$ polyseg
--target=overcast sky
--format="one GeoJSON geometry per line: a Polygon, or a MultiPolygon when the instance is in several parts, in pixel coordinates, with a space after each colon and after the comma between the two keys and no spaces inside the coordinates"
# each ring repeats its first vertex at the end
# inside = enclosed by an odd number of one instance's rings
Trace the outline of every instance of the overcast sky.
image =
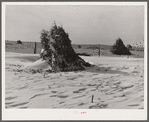
{"type": "Polygon", "coordinates": [[[137,41],[139,42],[143,40],[144,34],[144,7],[142,6],[104,6],[100,5],[94,6],[89,5],[83,6],[74,6],[66,5],[68,6],[60,5],[56,6],[52,5],[46,5],[48,6],[42,5],[7,5],[6,8],[5,24],[6,36],[6,40],[10,40],[35,41],[40,42],[40,31],[43,29],[49,30],[54,20],[58,25],[62,25],[65,30],[69,35],[70,39],[73,44],[101,44],[112,45],[119,36],[123,40],[124,44],[131,44],[137,41]]]}

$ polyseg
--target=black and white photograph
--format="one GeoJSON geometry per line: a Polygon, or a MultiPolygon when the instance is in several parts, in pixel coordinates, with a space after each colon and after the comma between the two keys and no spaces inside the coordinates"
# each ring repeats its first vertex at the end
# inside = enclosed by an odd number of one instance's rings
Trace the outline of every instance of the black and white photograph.
{"type": "Polygon", "coordinates": [[[54,120],[59,119],[61,120],[66,119],[88,119],[93,119],[100,120],[100,118],[104,120],[116,119],[118,117],[125,120],[130,119],[133,115],[132,119],[143,120],[147,118],[147,61],[147,2],[60,2],[3,2],[2,5],[2,54],[3,58],[2,63],[3,77],[2,88],[3,94],[2,107],[4,112],[2,117],[9,120],[24,117],[24,121],[29,118],[33,119],[34,115],[31,113],[38,113],[35,119],[39,120],[47,115],[46,120],[50,118],[54,120]],[[43,112],[44,110],[49,112],[43,112]]]}

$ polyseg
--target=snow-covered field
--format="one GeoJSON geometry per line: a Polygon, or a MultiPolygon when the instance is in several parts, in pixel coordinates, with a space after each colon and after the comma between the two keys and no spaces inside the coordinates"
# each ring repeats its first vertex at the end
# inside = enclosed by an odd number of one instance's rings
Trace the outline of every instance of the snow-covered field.
{"type": "Polygon", "coordinates": [[[5,63],[5,104],[6,108],[60,108],[67,109],[71,108],[80,109],[116,109],[144,109],[144,58],[110,57],[103,57],[105,56],[98,57],[94,57],[80,56],[85,60],[90,62],[95,65],[90,67],[83,71],[77,71],[57,73],[49,73],[44,77],[43,73],[36,73],[24,72],[26,68],[38,68],[49,69],[47,62],[39,60],[39,56],[36,54],[28,54],[10,53],[6,53],[5,63]],[[93,102],[91,101],[93,96],[93,102]]]}

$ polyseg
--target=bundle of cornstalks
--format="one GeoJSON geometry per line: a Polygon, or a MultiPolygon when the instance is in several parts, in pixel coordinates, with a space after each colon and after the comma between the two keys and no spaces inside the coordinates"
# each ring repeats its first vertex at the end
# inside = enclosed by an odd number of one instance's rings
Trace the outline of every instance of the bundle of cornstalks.
{"type": "Polygon", "coordinates": [[[68,71],[83,70],[85,69],[84,66],[88,66],[87,67],[91,66],[90,64],[86,62],[76,54],[72,47],[71,43],[71,39],[70,41],[68,33],[66,33],[62,26],[57,26],[55,22],[54,24],[50,30],[51,31],[43,30],[42,29],[41,36],[41,40],[42,46],[44,50],[41,55],[41,58],[43,58],[43,60],[48,60],[49,64],[55,72],[56,71],[68,71]]]}

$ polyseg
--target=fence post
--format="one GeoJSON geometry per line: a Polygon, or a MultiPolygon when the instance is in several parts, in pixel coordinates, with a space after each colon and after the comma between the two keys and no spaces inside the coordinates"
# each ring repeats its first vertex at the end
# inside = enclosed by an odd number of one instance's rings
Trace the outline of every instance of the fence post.
{"type": "Polygon", "coordinates": [[[36,51],[37,45],[35,41],[34,52],[35,55],[36,53],[36,51]]]}
{"type": "Polygon", "coordinates": [[[98,50],[99,50],[98,53],[99,58],[100,56],[100,44],[98,50]]]}

